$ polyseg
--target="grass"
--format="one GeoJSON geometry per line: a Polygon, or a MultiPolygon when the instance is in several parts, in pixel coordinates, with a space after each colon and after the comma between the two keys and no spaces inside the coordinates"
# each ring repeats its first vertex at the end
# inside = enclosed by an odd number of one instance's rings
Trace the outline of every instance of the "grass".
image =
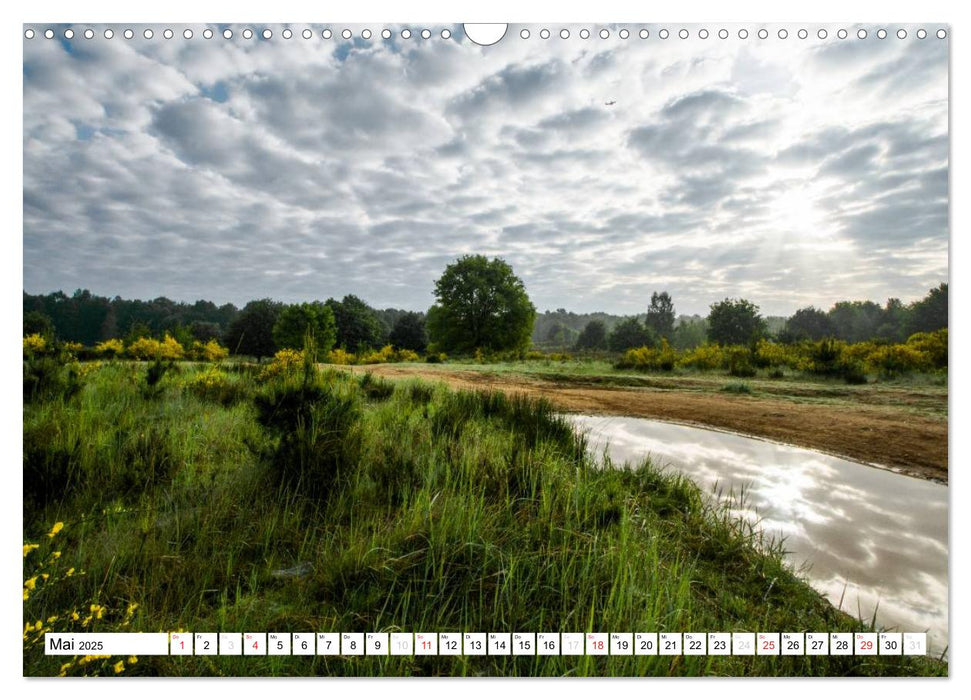
{"type": "Polygon", "coordinates": [[[146,392],[146,365],[112,362],[88,373],[75,395],[24,404],[24,538],[25,546],[24,667],[25,675],[371,675],[616,676],[649,675],[942,675],[947,664],[924,658],[861,657],[160,657],[93,659],[43,656],[42,631],[484,631],[852,631],[869,627],[836,610],[783,564],[780,548],[762,542],[757,532],[709,504],[691,483],[644,464],[598,469],[583,442],[548,404],[494,393],[457,392],[418,382],[384,383],[336,371],[259,383],[247,372],[229,372],[233,400],[193,389],[204,366],[176,366],[146,392]],[[280,577],[275,570],[306,570],[306,575],[280,577]]]}
{"type": "MultiPolygon", "coordinates": [[[[745,379],[755,397],[771,397],[804,404],[847,405],[865,403],[929,417],[946,419],[948,408],[948,388],[946,375],[917,373],[892,379],[882,379],[862,385],[849,385],[844,380],[785,370],[780,377],[776,369],[758,369],[754,378],[745,379]]],[[[719,393],[726,382],[735,379],[725,370],[705,371],[687,368],[676,368],[671,371],[646,372],[615,368],[610,361],[580,357],[564,361],[528,360],[479,364],[452,360],[442,365],[421,365],[422,369],[429,372],[454,370],[475,372],[487,376],[509,379],[539,380],[572,386],[623,388],[643,388],[700,393],[719,393]]]]}
{"type": "Polygon", "coordinates": [[[752,394],[752,389],[748,383],[742,382],[731,382],[722,386],[721,391],[730,393],[741,394],[752,394]]]}

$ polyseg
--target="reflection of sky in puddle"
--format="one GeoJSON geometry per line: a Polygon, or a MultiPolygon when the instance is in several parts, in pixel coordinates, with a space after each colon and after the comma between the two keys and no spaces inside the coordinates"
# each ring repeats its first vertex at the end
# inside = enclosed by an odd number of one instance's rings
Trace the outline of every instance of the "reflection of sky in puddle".
{"type": "Polygon", "coordinates": [[[745,495],[743,504],[734,503],[733,513],[759,519],[764,532],[782,538],[790,560],[815,587],[849,614],[868,620],[876,613],[878,627],[903,631],[928,631],[929,648],[939,652],[947,646],[948,543],[946,486],[843,460],[816,452],[727,433],[636,418],[589,416],[568,416],[576,425],[588,431],[591,449],[599,456],[606,446],[614,463],[639,462],[649,455],[655,463],[685,473],[706,492],[714,492],[724,499],[745,495]]]}

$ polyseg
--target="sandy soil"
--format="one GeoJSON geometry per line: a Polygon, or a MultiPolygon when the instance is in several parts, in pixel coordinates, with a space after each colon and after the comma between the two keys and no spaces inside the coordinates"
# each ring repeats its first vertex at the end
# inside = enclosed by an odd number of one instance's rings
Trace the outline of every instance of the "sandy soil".
{"type": "Polygon", "coordinates": [[[634,416],[711,427],[814,449],[918,477],[948,482],[948,428],[946,419],[920,415],[900,410],[904,397],[891,395],[892,404],[849,402],[834,404],[808,404],[784,398],[728,394],[690,390],[591,386],[581,381],[548,380],[535,376],[506,376],[465,370],[409,365],[374,365],[350,368],[358,372],[368,371],[390,379],[415,378],[444,382],[456,388],[490,389],[545,397],[564,411],[591,414],[634,416]]]}

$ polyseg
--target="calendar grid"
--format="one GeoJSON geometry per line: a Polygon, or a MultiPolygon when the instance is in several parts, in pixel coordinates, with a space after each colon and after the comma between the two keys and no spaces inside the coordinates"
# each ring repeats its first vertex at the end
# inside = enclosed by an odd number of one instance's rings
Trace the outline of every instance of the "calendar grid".
{"type": "Polygon", "coordinates": [[[609,632],[572,633],[568,632],[465,632],[461,633],[361,632],[170,632],[154,633],[46,633],[45,655],[72,655],[84,650],[110,655],[126,654],[186,656],[338,656],[348,657],[435,656],[698,656],[711,655],[760,656],[919,656],[927,654],[926,633],[875,632],[758,632],[609,632]]]}

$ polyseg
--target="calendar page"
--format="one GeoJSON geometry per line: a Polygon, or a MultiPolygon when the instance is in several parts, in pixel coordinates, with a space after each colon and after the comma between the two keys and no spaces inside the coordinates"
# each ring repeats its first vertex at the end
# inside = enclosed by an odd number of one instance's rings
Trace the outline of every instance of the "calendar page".
{"type": "Polygon", "coordinates": [[[23,142],[23,675],[30,677],[720,677],[947,676],[949,672],[949,23],[654,22],[642,7],[643,22],[465,24],[449,22],[22,24],[23,142]]]}

